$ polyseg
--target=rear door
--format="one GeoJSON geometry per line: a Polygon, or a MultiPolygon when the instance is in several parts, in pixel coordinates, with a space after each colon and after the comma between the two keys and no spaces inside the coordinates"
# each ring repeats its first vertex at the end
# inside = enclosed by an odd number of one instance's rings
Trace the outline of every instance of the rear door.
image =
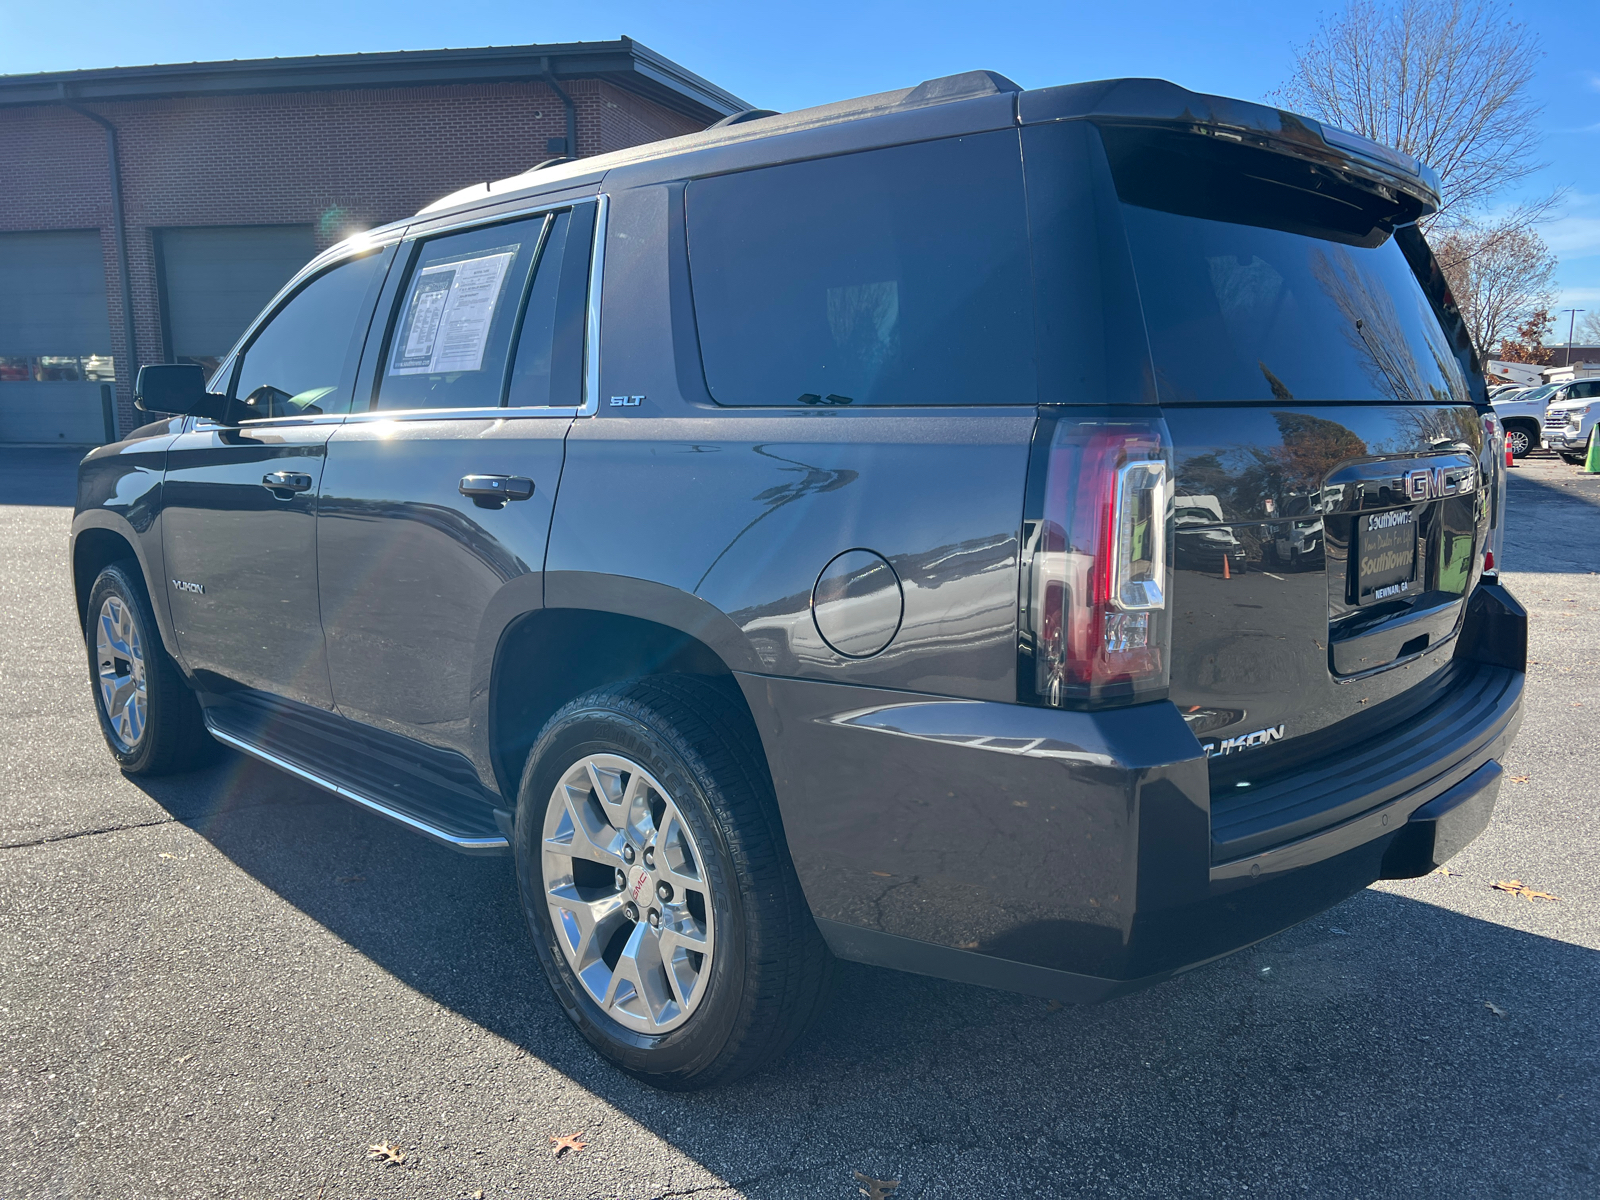
{"type": "Polygon", "coordinates": [[[256,333],[231,372],[229,421],[198,421],[169,446],[163,493],[162,536],[169,578],[165,581],[181,654],[209,690],[257,689],[323,708],[332,708],[318,603],[315,514],[327,440],[346,413],[373,304],[394,250],[392,246],[370,251],[322,270],[284,301],[256,333]]]}
{"type": "Polygon", "coordinates": [[[331,439],[318,518],[321,605],[334,698],[344,716],[445,749],[472,755],[471,726],[487,712],[487,668],[505,622],[541,606],[544,554],[568,428],[584,401],[585,316],[598,203],[591,201],[547,213],[415,239],[403,248],[404,264],[384,305],[385,336],[362,395],[371,397],[369,411],[354,415],[331,439]]]}

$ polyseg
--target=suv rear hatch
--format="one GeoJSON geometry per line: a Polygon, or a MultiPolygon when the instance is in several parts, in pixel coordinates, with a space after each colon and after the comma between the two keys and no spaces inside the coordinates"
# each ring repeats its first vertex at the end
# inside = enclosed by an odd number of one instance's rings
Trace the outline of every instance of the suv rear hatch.
{"type": "MultiPolygon", "coordinates": [[[[1151,86],[1189,98],[1182,104],[1092,102],[1076,130],[1093,183],[1102,275],[1129,276],[1144,336],[1123,351],[1141,367],[1137,400],[1160,403],[1172,439],[1174,560],[1170,694],[1211,758],[1214,854],[1223,862],[1347,817],[1330,791],[1323,813],[1304,805],[1280,821],[1257,802],[1294,774],[1318,771],[1386,733],[1422,727],[1475,685],[1451,659],[1467,598],[1483,571],[1497,470],[1480,405],[1486,399],[1469,340],[1415,223],[1433,203],[1425,172],[1384,150],[1282,113],[1151,86]]],[[[1134,386],[1126,367],[1105,365],[1103,379],[1134,386]]],[[[1117,289],[1102,281],[1109,311],[1117,289]]]]}

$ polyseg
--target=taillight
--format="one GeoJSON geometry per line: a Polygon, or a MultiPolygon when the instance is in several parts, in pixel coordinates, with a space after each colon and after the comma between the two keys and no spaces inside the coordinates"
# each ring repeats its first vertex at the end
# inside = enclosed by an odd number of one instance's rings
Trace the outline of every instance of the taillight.
{"type": "Polygon", "coordinates": [[[1020,620],[1019,692],[1024,700],[1056,706],[1156,698],[1167,686],[1170,672],[1168,602],[1170,579],[1166,533],[1170,501],[1168,440],[1160,420],[1080,421],[1062,418],[1041,422],[1030,476],[1020,620]]]}

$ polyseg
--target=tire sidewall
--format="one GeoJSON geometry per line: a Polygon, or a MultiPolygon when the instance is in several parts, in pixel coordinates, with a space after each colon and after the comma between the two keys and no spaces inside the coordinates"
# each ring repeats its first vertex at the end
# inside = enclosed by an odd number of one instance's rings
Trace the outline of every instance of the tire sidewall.
{"type": "Polygon", "coordinates": [[[103,569],[91,587],[84,628],[85,648],[95,711],[108,749],[121,768],[136,775],[148,767],[159,738],[160,724],[166,717],[166,703],[157,656],[162,650],[147,592],[127,564],[115,563],[103,569]],[[146,721],[143,735],[133,748],[124,749],[106,712],[99,685],[96,625],[103,602],[113,594],[132,610],[143,650],[146,682],[146,721]]]}
{"type": "Polygon", "coordinates": [[[717,785],[686,747],[676,744],[670,727],[637,701],[619,697],[580,704],[553,719],[532,751],[519,791],[513,841],[521,903],[542,965],[561,1004],[586,1038],[614,1063],[660,1087],[673,1088],[674,1077],[685,1082],[715,1060],[737,1025],[742,1007],[747,939],[746,909],[733,853],[716,812],[717,785]],[[573,763],[590,754],[618,754],[638,763],[666,790],[693,834],[710,884],[715,942],[707,991],[688,1021],[678,1028],[659,1035],[640,1034],[617,1023],[589,996],[557,944],[545,891],[542,867],[542,840],[547,810],[557,783],[573,763]]]}

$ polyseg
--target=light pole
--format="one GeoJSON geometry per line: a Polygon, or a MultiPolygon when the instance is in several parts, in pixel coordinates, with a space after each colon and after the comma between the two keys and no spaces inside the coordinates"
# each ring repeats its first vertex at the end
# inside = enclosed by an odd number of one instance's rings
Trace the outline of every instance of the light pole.
{"type": "Polygon", "coordinates": [[[1576,315],[1586,311],[1581,309],[1558,310],[1569,314],[1569,337],[1565,347],[1564,366],[1570,366],[1570,355],[1573,342],[1576,315]]]}

